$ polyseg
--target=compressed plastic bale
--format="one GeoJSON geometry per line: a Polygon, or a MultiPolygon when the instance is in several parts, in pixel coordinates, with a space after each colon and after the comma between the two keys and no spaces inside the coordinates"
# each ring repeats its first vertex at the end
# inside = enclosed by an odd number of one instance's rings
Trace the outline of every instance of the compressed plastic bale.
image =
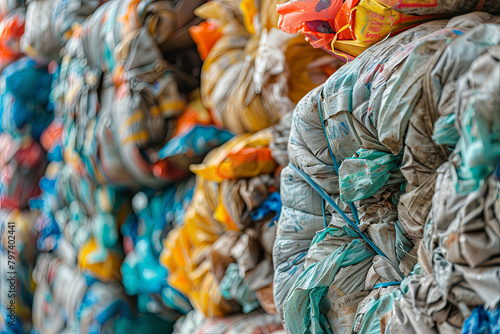
{"type": "Polygon", "coordinates": [[[157,152],[172,135],[171,129],[175,123],[175,118],[183,111],[185,103],[178,90],[174,73],[167,69],[168,65],[158,46],[169,38],[158,30],[171,19],[168,2],[144,7],[145,15],[136,16],[139,3],[112,1],[106,3],[77,30],[67,44],[67,53],[61,66],[60,80],[54,91],[58,109],[64,119],[65,129],[65,161],[76,160],[80,168],[84,167],[95,183],[113,183],[132,187],[142,185],[155,188],[163,186],[174,180],[187,175],[187,171],[165,160],[158,159],[157,152]],[[85,105],[75,120],[69,116],[81,103],[85,105]],[[101,81],[101,73],[105,89],[98,91],[98,85],[101,81]],[[86,65],[78,60],[82,56],[87,60],[86,65]],[[128,20],[116,20],[123,16],[128,20]]]}
{"type": "Polygon", "coordinates": [[[225,2],[212,1],[197,10],[197,15],[207,19],[214,19],[221,26],[222,35],[215,43],[208,54],[202,69],[201,86],[204,104],[211,109],[218,122],[235,133],[254,132],[270,126],[278,121],[281,116],[292,108],[294,104],[309,90],[326,80],[325,72],[340,65],[330,58],[316,59],[325,55],[307,47],[303,40],[286,35],[275,28],[277,19],[276,14],[273,9],[277,1],[262,1],[258,8],[250,2],[241,2],[240,8],[225,2]],[[237,19],[243,16],[243,23],[237,19]],[[318,60],[315,64],[312,60],[318,60]]]}
{"type": "Polygon", "coordinates": [[[229,254],[220,253],[221,246],[232,247],[235,241],[230,231],[238,232],[249,224],[245,220],[251,210],[258,207],[268,196],[270,192],[268,188],[272,186],[271,178],[263,173],[272,173],[276,167],[276,163],[266,155],[264,161],[259,161],[262,156],[258,154],[247,154],[256,150],[267,150],[272,135],[268,129],[252,135],[243,135],[237,136],[209,153],[202,164],[191,166],[192,170],[198,175],[192,203],[186,211],[184,224],[173,229],[166,238],[160,260],[169,271],[168,282],[187,296],[195,309],[209,316],[221,316],[238,310],[240,306],[231,300],[226,300],[222,297],[219,285],[229,264],[234,261],[229,254]],[[255,168],[256,164],[262,164],[263,168],[255,168]]]}
{"type": "Polygon", "coordinates": [[[388,328],[386,328],[386,333],[460,333],[461,326],[464,319],[458,308],[446,300],[437,287],[433,275],[417,275],[410,281],[400,300],[394,300],[393,309],[393,316],[389,322],[388,328]]]}

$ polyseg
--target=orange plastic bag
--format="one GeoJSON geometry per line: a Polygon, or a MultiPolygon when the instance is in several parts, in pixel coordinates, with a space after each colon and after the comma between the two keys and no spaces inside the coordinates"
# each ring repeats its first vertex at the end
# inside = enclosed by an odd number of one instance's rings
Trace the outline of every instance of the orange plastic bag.
{"type": "Polygon", "coordinates": [[[24,33],[25,23],[25,13],[21,10],[15,10],[7,15],[0,23],[0,71],[9,64],[19,58],[21,55],[20,39],[24,33]]]}
{"type": "Polygon", "coordinates": [[[210,51],[214,45],[219,39],[222,35],[222,30],[220,24],[214,21],[208,20],[201,23],[197,26],[192,26],[189,30],[193,41],[197,44],[197,48],[199,53],[202,60],[206,59],[210,51]]]}
{"type": "Polygon", "coordinates": [[[323,48],[343,60],[351,60],[370,46],[393,34],[401,32],[418,24],[426,22],[437,17],[433,15],[420,16],[414,15],[408,15],[400,13],[378,0],[348,0],[343,3],[341,0],[332,0],[332,4],[328,7],[323,5],[322,0],[299,0],[276,6],[279,14],[280,12],[279,28],[287,32],[292,33],[300,32],[308,38],[312,46],[316,48],[323,48]]]}
{"type": "Polygon", "coordinates": [[[263,174],[272,173],[277,165],[272,158],[269,148],[269,144],[272,139],[272,135],[271,131],[266,129],[251,135],[240,135],[234,138],[224,145],[217,149],[210,158],[207,157],[202,164],[190,166],[191,171],[207,180],[219,182],[225,179],[233,179],[251,177],[263,174]]]}

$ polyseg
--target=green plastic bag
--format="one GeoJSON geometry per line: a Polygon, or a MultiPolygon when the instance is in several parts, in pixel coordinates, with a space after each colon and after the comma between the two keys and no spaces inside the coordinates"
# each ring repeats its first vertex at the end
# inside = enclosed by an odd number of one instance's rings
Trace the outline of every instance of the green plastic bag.
{"type": "MultiPolygon", "coordinates": [[[[399,166],[401,156],[374,150],[359,149],[353,157],[345,159],[340,166],[339,171],[340,197],[345,203],[351,203],[358,200],[369,198],[374,194],[383,186],[390,183],[389,181],[392,172],[397,170],[399,166]]],[[[398,183],[402,181],[400,176],[398,183]]]]}

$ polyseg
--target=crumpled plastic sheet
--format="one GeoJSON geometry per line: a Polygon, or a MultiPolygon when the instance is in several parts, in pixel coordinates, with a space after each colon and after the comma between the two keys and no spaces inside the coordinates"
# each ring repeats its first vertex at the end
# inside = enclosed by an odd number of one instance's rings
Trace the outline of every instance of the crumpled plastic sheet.
{"type": "Polygon", "coordinates": [[[266,333],[273,334],[283,334],[281,321],[278,316],[267,314],[261,311],[255,311],[249,314],[244,314],[228,316],[223,318],[214,318],[205,320],[202,314],[193,311],[176,323],[174,333],[179,334],[191,333],[196,334],[209,334],[213,333],[230,334],[262,334],[266,333]]]}
{"type": "MultiPolygon", "coordinates": [[[[351,210],[341,199],[361,199],[354,202],[359,214],[360,227],[408,279],[409,289],[402,292],[380,293],[385,289],[393,290],[392,281],[400,281],[401,277],[388,275],[394,268],[383,258],[364,253],[371,250],[368,246],[353,251],[356,244],[365,242],[355,232],[353,242],[334,229],[350,230],[335,211],[318,195],[294,169],[287,167],[282,171],[281,186],[283,205],[273,252],[275,269],[274,288],[275,302],[289,332],[360,332],[369,325],[371,331],[391,333],[458,332],[465,318],[476,305],[495,307],[498,295],[489,290],[498,274],[497,254],[488,252],[472,265],[463,261],[479,251],[455,254],[464,246],[454,247],[453,241],[482,248],[486,245],[496,246],[499,239],[497,229],[489,227],[497,224],[495,209],[486,209],[494,200],[479,204],[489,213],[472,220],[487,226],[483,233],[451,237],[452,231],[431,231],[432,221],[426,227],[429,239],[425,238],[423,228],[430,210],[456,210],[461,206],[470,207],[462,200],[477,193],[478,198],[498,198],[498,188],[483,191],[488,183],[483,179],[494,171],[498,160],[495,135],[496,123],[492,120],[498,112],[498,106],[494,107],[497,89],[496,80],[470,81],[474,71],[496,78],[498,57],[493,56],[496,50],[498,25],[483,23],[498,20],[489,14],[476,13],[454,18],[450,21],[436,21],[418,26],[380,43],[336,72],[323,86],[320,101],[326,136],[318,116],[317,98],[321,88],[313,90],[299,103],[294,112],[289,146],[290,161],[321,187],[353,221],[351,210]],[[468,130],[457,130],[461,135],[454,153],[449,157],[452,148],[439,146],[432,140],[434,125],[440,111],[456,110],[456,129],[462,129],[460,110],[465,110],[472,114],[468,119],[468,130]],[[350,163],[364,156],[358,147],[394,157],[403,156],[401,172],[396,166],[388,167],[383,178],[373,169],[350,163]],[[471,172],[475,170],[464,163],[464,151],[474,146],[490,148],[488,161],[478,161],[476,179],[471,172]],[[436,169],[448,159],[458,168],[448,179],[450,186],[436,185],[441,192],[449,189],[447,195],[435,193],[436,169]],[[363,188],[358,188],[361,197],[345,197],[351,184],[337,181],[347,177],[363,179],[362,175],[367,175],[363,188]],[[376,303],[370,311],[382,313],[375,324],[369,315],[363,322],[357,312],[365,313],[368,303],[376,303]],[[328,151],[327,139],[340,166],[338,179],[328,151]],[[424,269],[423,273],[409,275],[418,258],[424,269]],[[480,86],[461,95],[457,91],[472,85],[480,86]],[[387,282],[390,287],[372,290],[378,282],[387,282]],[[457,198],[449,209],[439,203],[457,198]],[[405,211],[402,203],[420,211],[405,211]],[[469,40],[479,41],[473,47],[466,46],[469,40]],[[453,108],[453,103],[465,103],[463,108],[453,108]],[[493,267],[479,268],[482,261],[493,267]],[[417,197],[418,192],[425,194],[424,199],[417,197]],[[421,316],[425,321],[412,323],[421,316]],[[427,304],[431,299],[436,301],[436,305],[427,304]],[[349,262],[352,255],[357,262],[349,262]],[[483,103],[471,104],[477,99],[483,103]],[[420,243],[423,236],[426,247],[420,243]],[[365,272],[355,266],[364,266],[365,272]]],[[[460,232],[462,228],[452,223],[450,217],[469,217],[452,211],[442,220],[460,232]]],[[[488,182],[497,182],[493,175],[488,182]]]]}
{"type": "Polygon", "coordinates": [[[0,131],[7,132],[16,137],[18,137],[29,134],[37,141],[45,129],[53,119],[53,106],[49,98],[52,81],[52,77],[48,70],[46,65],[28,57],[24,57],[8,65],[2,72],[0,87],[0,118],[1,120],[0,131]]]}

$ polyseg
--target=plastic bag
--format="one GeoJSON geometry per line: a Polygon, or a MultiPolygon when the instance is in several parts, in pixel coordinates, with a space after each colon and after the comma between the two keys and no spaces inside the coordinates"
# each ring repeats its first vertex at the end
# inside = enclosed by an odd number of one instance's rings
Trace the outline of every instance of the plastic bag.
{"type": "Polygon", "coordinates": [[[289,33],[295,33],[300,32],[310,39],[312,45],[317,48],[321,47],[344,60],[350,61],[370,46],[390,35],[400,32],[413,26],[431,20],[433,16],[414,16],[402,14],[377,0],[354,0],[343,2],[334,0],[333,5],[327,6],[321,1],[301,0],[278,5],[278,11],[281,15],[278,26],[283,30],[289,33]]]}
{"type": "Polygon", "coordinates": [[[25,24],[25,13],[23,9],[16,9],[8,14],[7,16],[0,21],[0,71],[9,64],[21,56],[20,39],[24,32],[25,24]]]}

